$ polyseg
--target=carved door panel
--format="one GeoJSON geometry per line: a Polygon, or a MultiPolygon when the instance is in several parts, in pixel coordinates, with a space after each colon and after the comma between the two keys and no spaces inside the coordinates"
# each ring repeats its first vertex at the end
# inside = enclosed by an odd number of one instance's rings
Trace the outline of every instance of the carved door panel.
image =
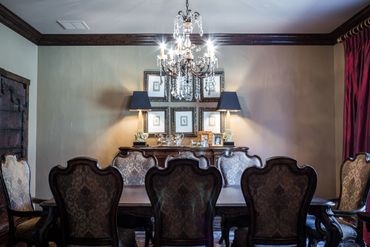
{"type": "MultiPolygon", "coordinates": [[[[29,80],[23,78],[6,71],[0,68],[0,154],[1,156],[7,153],[16,154],[19,158],[21,157],[27,159],[28,135],[28,96],[29,80]]],[[[0,182],[0,236],[8,232],[8,222],[6,201],[2,184],[0,182]]]]}

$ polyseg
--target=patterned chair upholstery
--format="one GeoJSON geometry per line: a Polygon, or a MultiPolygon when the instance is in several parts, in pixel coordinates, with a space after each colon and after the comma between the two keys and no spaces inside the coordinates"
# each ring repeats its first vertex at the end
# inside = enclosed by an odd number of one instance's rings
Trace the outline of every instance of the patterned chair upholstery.
{"type": "Polygon", "coordinates": [[[199,162],[199,167],[203,169],[204,169],[208,168],[209,164],[209,162],[208,158],[202,155],[200,156],[196,155],[193,151],[180,151],[178,154],[174,155],[168,155],[166,158],[165,163],[165,168],[170,160],[177,159],[191,159],[195,160],[199,162]]]}
{"type": "MultiPolygon", "coordinates": [[[[345,159],[341,167],[341,188],[337,208],[333,212],[339,224],[340,230],[342,234],[342,242],[352,241],[356,241],[358,244],[363,245],[362,235],[363,231],[363,225],[357,223],[357,212],[364,211],[365,209],[366,200],[370,187],[370,154],[364,153],[360,153],[354,158],[345,159]]],[[[309,228],[310,241],[315,242],[323,239],[319,233],[326,230],[322,229],[316,229],[315,223],[316,219],[311,215],[308,219],[307,224],[309,228]]]]}
{"type": "Polygon", "coordinates": [[[213,227],[212,223],[214,214],[215,205],[222,187],[222,179],[218,170],[214,166],[207,169],[201,169],[197,161],[190,159],[175,159],[170,161],[165,169],[151,168],[147,174],[145,183],[147,192],[152,206],[154,210],[155,224],[154,246],[173,245],[181,246],[188,245],[198,245],[213,246],[213,227]]]}
{"type": "MultiPolygon", "coordinates": [[[[130,151],[126,153],[120,153],[113,159],[112,165],[117,168],[120,172],[123,178],[125,185],[130,186],[144,186],[145,182],[145,176],[148,170],[152,167],[156,166],[157,162],[154,156],[149,155],[145,155],[142,151],[139,150],[135,151],[130,151]]],[[[118,225],[122,227],[133,229],[145,229],[145,247],[149,247],[149,241],[154,238],[152,237],[153,229],[153,225],[152,221],[150,217],[145,217],[133,215],[126,214],[119,211],[118,214],[118,225]]]]}
{"type": "Polygon", "coordinates": [[[66,168],[58,166],[54,167],[50,172],[49,177],[50,188],[55,199],[60,216],[61,228],[61,246],[74,245],[81,245],[94,246],[109,245],[117,247],[121,244],[132,247],[136,246],[135,239],[135,234],[132,230],[124,229],[118,229],[116,220],[118,205],[121,195],[123,187],[123,181],[119,171],[112,167],[108,167],[103,170],[99,169],[97,161],[89,158],[80,157],[69,160],[66,168]]]}
{"type": "MultiPolygon", "coordinates": [[[[218,160],[218,167],[220,170],[223,178],[224,186],[240,186],[241,176],[245,169],[252,167],[262,167],[262,162],[260,157],[255,155],[251,157],[247,152],[247,150],[237,150],[230,154],[232,155],[223,154],[218,160]]],[[[232,227],[245,227],[247,220],[247,215],[231,216],[223,215],[221,221],[221,226],[222,234],[219,243],[221,244],[224,239],[225,241],[225,246],[227,247],[230,245],[229,240],[229,233],[232,227]]]]}
{"type": "Polygon", "coordinates": [[[144,152],[137,150],[139,151],[131,151],[124,155],[120,153],[115,157],[112,163],[121,173],[124,180],[124,185],[144,185],[145,181],[145,175],[149,169],[157,164],[156,159],[152,156],[147,156],[142,153],[144,152]]]}
{"type": "Polygon", "coordinates": [[[310,166],[299,167],[296,161],[287,157],[278,157],[268,160],[264,168],[251,167],[244,171],[241,180],[242,191],[247,204],[250,218],[247,230],[242,228],[236,230],[233,246],[253,246],[256,244],[272,244],[289,245],[294,244],[300,247],[306,246],[306,218],[309,206],[316,188],[317,178],[315,170],[310,166]]]}
{"type": "Polygon", "coordinates": [[[28,164],[25,160],[17,160],[17,156],[8,154],[3,157],[1,165],[1,179],[3,186],[5,189],[5,196],[7,201],[9,224],[9,246],[15,245],[18,242],[25,242],[29,245],[41,245],[45,243],[47,237],[45,231],[49,226],[46,220],[47,212],[35,211],[34,209],[30,191],[30,178],[31,180],[30,168],[28,164]]]}

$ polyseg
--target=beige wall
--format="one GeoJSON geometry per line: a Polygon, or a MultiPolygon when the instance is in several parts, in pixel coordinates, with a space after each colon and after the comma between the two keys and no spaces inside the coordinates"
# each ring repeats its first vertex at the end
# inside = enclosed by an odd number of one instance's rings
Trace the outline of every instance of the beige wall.
{"type": "MultiPolygon", "coordinates": [[[[300,162],[314,166],[318,174],[318,194],[332,197],[335,193],[335,145],[334,96],[333,47],[329,46],[224,46],[219,49],[220,67],[225,70],[225,90],[237,90],[242,108],[242,113],[232,115],[232,129],[237,146],[250,146],[250,153],[260,155],[263,159],[277,155],[288,155],[295,158],[300,162]]],[[[143,70],[148,69],[156,69],[156,47],[113,46],[111,47],[39,47],[38,123],[37,144],[37,194],[41,196],[49,195],[47,179],[50,168],[57,164],[64,164],[69,159],[77,155],[89,155],[97,158],[103,166],[109,164],[119,147],[131,145],[137,126],[137,115],[127,111],[128,97],[135,90],[143,90],[143,70]]]]}
{"type": "Polygon", "coordinates": [[[21,76],[30,80],[29,103],[29,125],[28,148],[28,161],[30,165],[32,177],[31,180],[31,190],[33,194],[35,191],[36,165],[36,133],[37,113],[36,109],[37,103],[37,67],[38,47],[32,43],[0,23],[0,67],[6,70],[21,76]]]}
{"type": "Polygon", "coordinates": [[[343,137],[343,121],[344,99],[344,89],[345,71],[344,50],[343,43],[335,45],[333,48],[334,50],[334,95],[335,117],[335,156],[337,171],[337,194],[339,194],[340,179],[339,178],[340,171],[340,167],[342,163],[343,137]]]}

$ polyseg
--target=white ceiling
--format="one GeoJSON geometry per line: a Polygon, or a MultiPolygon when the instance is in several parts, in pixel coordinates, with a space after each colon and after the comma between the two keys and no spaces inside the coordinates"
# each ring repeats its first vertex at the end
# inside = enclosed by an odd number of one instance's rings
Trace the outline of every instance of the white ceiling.
{"type": "MultiPolygon", "coordinates": [[[[109,33],[171,33],[173,28],[173,20],[178,11],[185,9],[185,0],[0,0],[1,3],[43,34],[109,33]],[[91,29],[86,31],[64,30],[55,22],[59,20],[84,20],[91,29]]],[[[211,0],[189,0],[190,7],[193,11],[197,11],[202,15],[204,33],[328,33],[332,31],[369,4],[370,0],[211,0]]]]}

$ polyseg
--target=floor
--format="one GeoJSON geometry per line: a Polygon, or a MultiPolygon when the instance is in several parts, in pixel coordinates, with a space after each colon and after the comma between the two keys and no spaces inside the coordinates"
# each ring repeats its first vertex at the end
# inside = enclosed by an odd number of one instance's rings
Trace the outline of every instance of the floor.
{"type": "MultiPolygon", "coordinates": [[[[144,241],[145,237],[144,236],[144,232],[137,232],[136,234],[136,238],[138,247],[144,247],[144,241]]],[[[218,244],[218,241],[221,234],[219,231],[215,231],[214,234],[215,243],[214,247],[224,247],[224,244],[218,244]]],[[[340,245],[340,247],[360,247],[356,244],[352,243],[348,243],[344,245],[340,245]]],[[[27,247],[25,246],[27,245],[19,243],[21,244],[18,244],[14,247],[27,247]]],[[[318,245],[318,247],[323,247],[325,243],[321,242],[318,245]]],[[[0,243],[0,247],[6,247],[6,243],[0,243]]],[[[57,246],[53,243],[50,243],[50,247],[55,247],[57,246]]],[[[272,247],[280,247],[276,245],[275,245],[272,247]]],[[[269,246],[265,246],[263,247],[267,247],[269,246]]],[[[152,246],[151,243],[150,246],[152,246]]],[[[231,239],[232,241],[232,238],[231,239]]]]}

